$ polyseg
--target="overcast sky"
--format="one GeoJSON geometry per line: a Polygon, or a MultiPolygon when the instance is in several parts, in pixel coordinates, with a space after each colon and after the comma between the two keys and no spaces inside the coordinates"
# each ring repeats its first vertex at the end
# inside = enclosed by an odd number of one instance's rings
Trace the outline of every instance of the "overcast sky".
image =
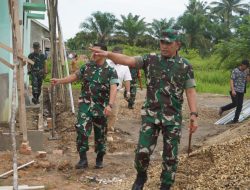
{"type": "MultiPolygon", "coordinates": [[[[181,15],[185,10],[189,0],[59,0],[58,5],[60,20],[61,21],[64,38],[64,40],[74,37],[76,33],[80,31],[79,25],[94,12],[99,11],[104,12],[108,12],[113,13],[119,20],[121,14],[126,15],[129,13],[140,15],[141,17],[145,17],[145,22],[150,22],[154,19],[168,18],[167,19],[172,17],[176,18],[181,15]]],[[[209,3],[216,0],[207,0],[208,4],[209,3]]],[[[47,19],[41,23],[47,24],[47,19]]],[[[250,0],[245,0],[245,2],[250,2],[250,0]]]]}

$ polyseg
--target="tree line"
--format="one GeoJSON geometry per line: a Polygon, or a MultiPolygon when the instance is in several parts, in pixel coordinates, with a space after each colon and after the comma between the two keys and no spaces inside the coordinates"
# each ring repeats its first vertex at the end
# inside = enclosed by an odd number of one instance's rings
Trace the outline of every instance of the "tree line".
{"type": "Polygon", "coordinates": [[[242,57],[249,58],[250,54],[250,3],[243,3],[243,0],[220,0],[214,1],[209,4],[205,1],[197,0],[190,0],[183,14],[176,19],[174,18],[170,18],[154,19],[151,23],[147,23],[144,17],[130,13],[127,15],[121,15],[119,19],[111,13],[98,11],[91,14],[92,15],[80,24],[81,31],[76,34],[75,37],[68,40],[66,45],[71,49],[83,49],[89,46],[90,43],[97,41],[105,43],[109,45],[122,44],[150,48],[157,48],[159,43],[159,38],[163,29],[171,27],[182,32],[184,48],[191,49],[197,49],[201,56],[208,56],[214,53],[219,54],[222,63],[227,61],[228,65],[242,57]]]}

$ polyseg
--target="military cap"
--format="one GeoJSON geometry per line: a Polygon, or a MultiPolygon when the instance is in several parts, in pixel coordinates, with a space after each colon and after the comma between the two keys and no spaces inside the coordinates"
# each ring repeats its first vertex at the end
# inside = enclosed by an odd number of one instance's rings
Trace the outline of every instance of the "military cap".
{"type": "Polygon", "coordinates": [[[38,42],[34,42],[33,45],[34,50],[35,49],[40,48],[40,43],[38,42]]]}
{"type": "Polygon", "coordinates": [[[178,41],[180,40],[180,36],[178,31],[171,28],[169,28],[164,30],[163,30],[161,34],[160,39],[161,41],[170,42],[178,41]]]}

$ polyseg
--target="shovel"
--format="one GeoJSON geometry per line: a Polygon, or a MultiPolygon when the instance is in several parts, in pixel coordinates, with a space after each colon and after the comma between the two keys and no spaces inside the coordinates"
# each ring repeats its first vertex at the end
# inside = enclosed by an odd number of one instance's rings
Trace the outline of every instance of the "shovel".
{"type": "Polygon", "coordinates": [[[189,156],[189,155],[192,151],[191,147],[192,133],[193,132],[189,132],[189,136],[188,149],[187,154],[188,152],[188,158],[189,156]]]}
{"type": "MultiPolygon", "coordinates": [[[[187,154],[188,152],[188,158],[189,156],[189,155],[192,151],[191,146],[192,136],[192,132],[193,131],[189,130],[189,138],[188,145],[188,149],[187,154]]],[[[189,128],[193,127],[194,123],[193,119],[192,121],[191,119],[190,127],[189,128]]]]}

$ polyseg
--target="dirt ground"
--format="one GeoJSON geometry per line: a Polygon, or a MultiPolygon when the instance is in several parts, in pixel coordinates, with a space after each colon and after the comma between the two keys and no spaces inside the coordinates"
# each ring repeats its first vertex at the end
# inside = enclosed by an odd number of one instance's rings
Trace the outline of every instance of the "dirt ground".
{"type": "MultiPolygon", "coordinates": [[[[130,189],[135,177],[135,171],[133,166],[134,156],[134,151],[137,143],[140,126],[140,109],[145,97],[145,91],[138,90],[135,108],[134,110],[128,110],[126,101],[122,100],[118,119],[115,131],[108,134],[113,137],[113,141],[108,142],[108,150],[104,160],[105,167],[102,169],[94,169],[95,159],[93,135],[90,139],[90,149],[88,152],[89,168],[85,170],[75,170],[74,167],[78,160],[78,156],[75,143],[76,136],[74,128],[76,118],[71,112],[62,112],[59,104],[57,116],[57,132],[60,140],[50,141],[46,138],[44,142],[44,149],[47,153],[46,158],[36,158],[36,153],[29,155],[18,155],[18,161],[19,165],[35,160],[35,164],[19,171],[19,184],[34,185],[45,185],[47,190],[95,190],[126,190],[130,189]],[[54,152],[54,150],[63,150],[63,154],[54,152]]],[[[182,133],[182,137],[179,150],[180,154],[180,162],[175,185],[173,189],[246,189],[250,188],[249,175],[241,169],[249,165],[249,152],[246,151],[249,146],[249,126],[248,121],[235,125],[218,126],[213,124],[218,119],[218,108],[230,101],[229,97],[220,95],[208,94],[198,94],[199,121],[199,130],[193,135],[192,144],[192,152],[191,157],[187,158],[188,132],[187,128],[189,111],[185,100],[183,109],[184,119],[182,133]],[[227,159],[223,162],[221,158],[226,154],[230,160],[230,155],[237,155],[238,152],[242,152],[235,159],[241,159],[240,155],[244,154],[248,162],[242,162],[236,172],[231,172],[229,177],[222,173],[223,178],[223,183],[211,174],[221,173],[220,167],[226,171],[233,167],[237,161],[226,163],[227,159]],[[224,143],[231,140],[229,147],[226,143],[218,146],[214,144],[224,143]],[[226,168],[229,163],[230,168],[226,168]],[[210,184],[219,184],[214,186],[210,184]]],[[[161,164],[162,136],[158,140],[158,144],[151,158],[151,162],[149,172],[149,178],[145,189],[151,190],[158,189],[161,164]]],[[[4,173],[12,168],[12,156],[10,151],[0,152],[0,173],[4,173]]],[[[4,179],[0,179],[0,185],[12,185],[12,175],[4,179]]],[[[74,94],[75,105],[77,108],[77,98],[80,92],[75,89],[74,94]]],[[[34,122],[34,117],[29,116],[29,126],[34,122]]],[[[50,136],[49,132],[45,132],[46,136],[50,136]]]]}

